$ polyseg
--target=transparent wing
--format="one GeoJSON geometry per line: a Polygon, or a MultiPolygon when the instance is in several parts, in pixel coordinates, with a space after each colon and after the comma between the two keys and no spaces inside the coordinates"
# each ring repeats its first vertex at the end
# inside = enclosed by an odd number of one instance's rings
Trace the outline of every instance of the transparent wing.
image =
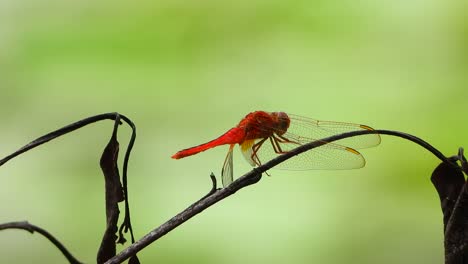
{"type": "Polygon", "coordinates": [[[224,162],[222,170],[221,175],[223,187],[226,187],[233,182],[233,149],[235,145],[230,145],[230,147],[224,162]]]}
{"type": "MultiPolygon", "coordinates": [[[[356,169],[365,166],[365,159],[359,152],[354,149],[336,144],[329,143],[311,150],[302,153],[274,167],[278,169],[297,170],[303,170],[318,169],[327,170],[350,169],[356,169]]],[[[268,139],[261,145],[255,153],[251,148],[241,151],[248,162],[254,161],[257,165],[262,164],[272,159],[297,147],[302,144],[283,142],[274,143],[272,139],[268,139]],[[278,149],[272,144],[277,144],[283,153],[278,153],[278,149]]],[[[306,143],[314,141],[315,140],[311,140],[306,143]]]]}
{"type": "MultiPolygon", "coordinates": [[[[373,130],[372,128],[365,125],[351,123],[328,121],[323,121],[305,117],[289,114],[288,115],[291,122],[285,136],[288,137],[294,138],[304,144],[304,143],[325,138],[331,136],[347,132],[367,130],[373,130]]],[[[360,149],[372,147],[379,145],[381,141],[380,135],[376,134],[367,134],[369,135],[356,136],[332,142],[336,144],[349,147],[355,149],[360,149]]]]}

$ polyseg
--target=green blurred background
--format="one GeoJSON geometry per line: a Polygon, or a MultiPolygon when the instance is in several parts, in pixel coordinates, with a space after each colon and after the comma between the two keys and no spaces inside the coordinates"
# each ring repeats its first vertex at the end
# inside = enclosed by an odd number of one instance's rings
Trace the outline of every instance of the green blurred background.
{"type": "MultiPolygon", "coordinates": [[[[138,125],[138,136],[129,168],[129,188],[135,233],[138,238],[155,228],[205,194],[211,186],[209,175],[211,171],[219,174],[227,147],[222,147],[182,160],[173,160],[169,157],[178,150],[211,140],[236,124],[247,113],[255,110],[282,111],[320,119],[363,123],[377,128],[403,131],[422,137],[448,155],[455,154],[459,146],[468,146],[466,110],[468,75],[468,36],[467,3],[463,1],[230,1],[104,1],[2,0],[0,4],[0,155],[5,156],[36,137],[76,120],[99,113],[117,111],[127,115],[138,125]]],[[[380,147],[362,151],[368,162],[364,169],[345,171],[273,171],[258,184],[243,190],[200,214],[142,251],[138,256],[145,263],[443,263],[442,217],[438,197],[428,178],[439,161],[422,148],[403,140],[384,136],[380,147]]],[[[0,222],[27,220],[52,232],[82,261],[93,263],[105,225],[103,180],[97,161],[112,131],[110,120],[87,127],[34,150],[4,165],[0,171],[0,222]]],[[[0,263],[65,263],[64,257],[41,236],[9,230],[0,233],[0,263]]],[[[241,175],[250,168],[236,149],[235,156],[235,175],[241,175]]],[[[122,146],[128,141],[129,129],[123,126],[119,135],[122,146]]]]}

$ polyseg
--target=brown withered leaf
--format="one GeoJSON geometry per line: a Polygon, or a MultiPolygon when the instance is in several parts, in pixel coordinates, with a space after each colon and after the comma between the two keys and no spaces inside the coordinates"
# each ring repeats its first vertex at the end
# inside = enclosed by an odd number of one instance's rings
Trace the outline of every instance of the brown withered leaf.
{"type": "Polygon", "coordinates": [[[436,168],[432,174],[431,180],[437,191],[438,192],[441,203],[442,210],[444,215],[444,231],[448,221],[451,216],[456,201],[465,182],[463,174],[461,171],[450,164],[443,162],[436,168]]]}
{"type": "Polygon", "coordinates": [[[117,116],[115,122],[112,136],[109,142],[105,148],[101,157],[100,164],[105,180],[105,192],[106,214],[106,221],[107,225],[103,237],[97,256],[97,263],[103,263],[112,257],[116,255],[116,243],[117,237],[116,233],[118,228],[117,226],[119,215],[118,203],[124,200],[122,187],[120,181],[119,171],[117,165],[119,149],[119,144],[117,140],[117,131],[120,121],[119,115],[117,116]]]}
{"type": "Polygon", "coordinates": [[[439,165],[434,171],[430,179],[438,192],[444,217],[444,234],[445,256],[445,263],[450,264],[468,264],[468,191],[465,179],[463,173],[460,168],[445,162],[439,165]]]}

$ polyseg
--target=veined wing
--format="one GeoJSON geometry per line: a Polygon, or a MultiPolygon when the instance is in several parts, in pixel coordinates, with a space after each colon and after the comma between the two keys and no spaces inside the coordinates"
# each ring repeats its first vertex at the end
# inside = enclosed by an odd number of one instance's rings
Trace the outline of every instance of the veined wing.
{"type": "MultiPolygon", "coordinates": [[[[328,170],[351,169],[356,169],[365,166],[365,159],[359,152],[354,149],[333,143],[329,143],[302,153],[279,164],[274,167],[278,169],[297,170],[304,170],[317,169],[328,170]]],[[[277,144],[283,153],[285,153],[303,144],[301,144],[290,142],[281,142],[275,143],[273,139],[266,139],[254,154],[252,148],[247,148],[241,147],[242,152],[247,161],[253,165],[257,165],[262,164],[274,158],[282,153],[278,153],[273,144],[277,144]]],[[[311,139],[308,141],[304,140],[302,143],[315,141],[311,139]]],[[[287,139],[294,140],[292,138],[287,139]]],[[[259,140],[255,140],[257,143],[259,140]]]]}
{"type": "Polygon", "coordinates": [[[223,187],[226,187],[233,182],[233,149],[235,145],[233,144],[231,145],[230,146],[227,155],[224,162],[221,174],[222,181],[223,187]]]}
{"type": "MultiPolygon", "coordinates": [[[[289,114],[290,121],[290,125],[285,135],[287,138],[293,138],[303,144],[312,141],[321,139],[335,135],[353,131],[372,130],[372,128],[365,125],[351,123],[330,121],[325,121],[289,114]]],[[[379,145],[381,141],[380,135],[376,134],[368,134],[359,136],[351,137],[332,142],[336,144],[349,147],[355,149],[360,149],[372,147],[379,145]]]]}

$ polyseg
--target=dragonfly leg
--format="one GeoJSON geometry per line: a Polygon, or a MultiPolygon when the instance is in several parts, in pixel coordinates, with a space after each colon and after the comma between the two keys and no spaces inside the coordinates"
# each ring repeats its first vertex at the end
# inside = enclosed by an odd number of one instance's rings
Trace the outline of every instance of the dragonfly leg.
{"type": "Polygon", "coordinates": [[[252,146],[252,151],[251,158],[258,167],[259,165],[260,167],[261,163],[257,155],[257,152],[262,145],[266,140],[268,138],[265,138],[256,143],[252,146]]]}
{"type": "Polygon", "coordinates": [[[282,143],[291,143],[295,144],[300,145],[300,143],[294,141],[288,140],[290,139],[283,137],[285,136],[279,135],[274,135],[274,136],[277,141],[277,142],[282,143]]]}
{"type": "MultiPolygon", "coordinates": [[[[280,144],[278,144],[284,142],[282,141],[276,137],[275,136],[271,136],[270,139],[272,145],[275,152],[275,153],[279,154],[283,154],[287,153],[287,151],[283,151],[280,144]]],[[[287,141],[290,142],[292,141],[287,141]]]]}
{"type": "Polygon", "coordinates": [[[272,135],[270,138],[271,143],[276,154],[283,154],[287,153],[287,151],[283,151],[280,143],[290,143],[294,144],[301,145],[300,143],[293,141],[289,140],[289,139],[284,137],[280,135],[272,135]]]}
{"type": "MultiPolygon", "coordinates": [[[[261,164],[261,163],[257,155],[257,152],[265,141],[267,140],[267,138],[263,138],[263,139],[252,146],[252,153],[251,158],[259,167],[261,164]]],[[[269,173],[265,171],[265,173],[267,176],[271,176],[268,174],[269,173]]]]}

